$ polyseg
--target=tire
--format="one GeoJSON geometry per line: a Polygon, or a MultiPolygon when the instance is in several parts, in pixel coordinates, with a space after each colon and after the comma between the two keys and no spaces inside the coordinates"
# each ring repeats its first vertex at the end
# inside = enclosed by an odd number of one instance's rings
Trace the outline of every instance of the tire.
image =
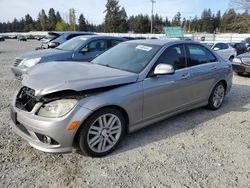
{"type": "Polygon", "coordinates": [[[225,85],[221,82],[219,82],[213,89],[208,101],[208,108],[212,110],[216,110],[220,108],[223,102],[225,95],[225,85]]]}
{"type": "Polygon", "coordinates": [[[240,72],[242,73],[237,73],[238,76],[241,76],[245,73],[240,72]]]}
{"type": "Polygon", "coordinates": [[[234,58],[234,56],[231,56],[229,59],[230,62],[232,62],[234,58]]]}
{"type": "Polygon", "coordinates": [[[124,117],[120,111],[114,108],[107,107],[99,110],[95,112],[85,121],[80,130],[78,140],[78,145],[80,150],[82,154],[93,157],[101,157],[106,155],[112,152],[121,140],[125,133],[125,121],[124,117]]]}

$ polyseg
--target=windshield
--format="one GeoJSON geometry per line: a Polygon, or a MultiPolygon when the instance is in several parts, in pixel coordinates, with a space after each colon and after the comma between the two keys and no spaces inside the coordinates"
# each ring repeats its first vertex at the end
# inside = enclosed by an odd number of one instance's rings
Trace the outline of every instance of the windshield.
{"type": "Polygon", "coordinates": [[[150,45],[143,45],[131,43],[121,43],[107,51],[93,60],[92,62],[98,64],[114,68],[131,72],[138,73],[142,71],[150,61],[160,48],[162,46],[150,45]]]}
{"type": "Polygon", "coordinates": [[[215,43],[204,43],[210,48],[212,48],[214,44],[215,43]]]}
{"type": "Polygon", "coordinates": [[[73,38],[67,41],[60,45],[55,49],[58,49],[68,51],[74,51],[83,45],[84,45],[84,44],[87,39],[88,38],[80,37],[77,37],[73,38]]]}

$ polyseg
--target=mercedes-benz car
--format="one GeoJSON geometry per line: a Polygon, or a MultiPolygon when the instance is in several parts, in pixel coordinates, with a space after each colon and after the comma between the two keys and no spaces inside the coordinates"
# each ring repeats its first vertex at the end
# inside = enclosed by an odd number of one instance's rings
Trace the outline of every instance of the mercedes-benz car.
{"type": "Polygon", "coordinates": [[[33,67],[39,64],[43,63],[47,63],[53,61],[90,61],[105,51],[121,42],[125,41],[125,39],[118,37],[105,36],[97,35],[87,35],[85,36],[81,36],[75,37],[69,40],[57,47],[53,49],[49,49],[34,51],[22,54],[15,58],[15,62],[12,66],[11,69],[16,78],[20,80],[22,79],[22,74],[28,71],[33,67]]]}
{"type": "Polygon", "coordinates": [[[95,157],[101,157],[113,151],[125,134],[132,132],[166,118],[191,109],[206,106],[213,110],[220,108],[226,95],[230,90],[232,83],[232,66],[230,62],[220,57],[210,49],[202,44],[190,41],[144,40],[132,40],[117,45],[96,58],[91,63],[77,62],[54,62],[46,64],[41,64],[26,73],[22,82],[23,86],[14,98],[12,103],[11,114],[13,122],[12,127],[15,132],[29,142],[31,146],[45,152],[58,153],[71,152],[77,150],[84,154],[95,157]]]}

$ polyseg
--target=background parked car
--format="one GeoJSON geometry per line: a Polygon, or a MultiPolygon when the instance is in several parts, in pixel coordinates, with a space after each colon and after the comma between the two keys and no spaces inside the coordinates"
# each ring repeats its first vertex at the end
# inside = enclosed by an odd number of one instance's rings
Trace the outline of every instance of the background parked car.
{"type": "Polygon", "coordinates": [[[60,45],[61,44],[62,44],[66,41],[71,39],[77,36],[84,35],[94,35],[94,33],[88,32],[48,32],[48,38],[49,40],[47,44],[48,46],[48,48],[54,48],[60,45]]]}
{"type": "Polygon", "coordinates": [[[88,35],[82,36],[75,37],[69,40],[64,43],[53,49],[49,49],[34,51],[27,53],[21,55],[16,58],[14,63],[11,68],[16,78],[21,79],[22,74],[27,71],[32,67],[37,64],[53,61],[90,61],[108,49],[116,45],[121,42],[125,41],[125,38],[107,36],[93,35],[88,35]]]}
{"type": "Polygon", "coordinates": [[[205,44],[215,51],[221,56],[226,59],[232,61],[237,55],[236,49],[233,48],[233,47],[226,43],[222,42],[209,41],[205,41],[201,43],[205,44]]]}
{"type": "Polygon", "coordinates": [[[5,37],[4,36],[0,36],[0,41],[5,41],[5,37]]]}
{"type": "Polygon", "coordinates": [[[246,52],[247,50],[247,49],[244,43],[240,42],[238,43],[229,43],[232,47],[236,49],[237,53],[237,55],[239,55],[246,52]]]}
{"type": "Polygon", "coordinates": [[[18,35],[20,36],[17,36],[18,41],[27,41],[27,37],[22,35],[18,35]]]}
{"type": "Polygon", "coordinates": [[[240,76],[244,74],[245,73],[250,73],[250,53],[245,53],[240,55],[235,58],[234,59],[232,63],[233,67],[233,70],[240,76]]]}

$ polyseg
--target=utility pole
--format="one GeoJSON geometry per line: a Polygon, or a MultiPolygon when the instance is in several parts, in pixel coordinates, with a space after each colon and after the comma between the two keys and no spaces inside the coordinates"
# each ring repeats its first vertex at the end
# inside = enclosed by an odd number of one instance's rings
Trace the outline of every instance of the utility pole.
{"type": "Polygon", "coordinates": [[[190,34],[191,28],[191,21],[192,17],[190,15],[189,20],[189,24],[188,31],[190,34]]]}
{"type": "Polygon", "coordinates": [[[151,17],[151,35],[153,32],[153,24],[154,10],[154,3],[156,3],[156,1],[154,0],[150,0],[152,4],[151,17]]]}

